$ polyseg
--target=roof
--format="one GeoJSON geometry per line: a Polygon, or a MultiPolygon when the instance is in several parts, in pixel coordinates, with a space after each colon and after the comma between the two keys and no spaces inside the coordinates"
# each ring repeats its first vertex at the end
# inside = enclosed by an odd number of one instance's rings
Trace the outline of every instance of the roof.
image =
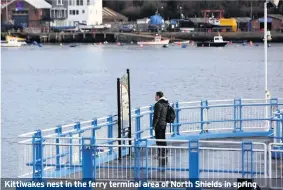
{"type": "Polygon", "coordinates": [[[106,7],[103,7],[103,19],[112,20],[123,20],[127,21],[128,19],[127,17],[113,10],[106,7]]]}
{"type": "Polygon", "coordinates": [[[237,17],[235,18],[238,23],[247,23],[251,21],[251,18],[249,17],[237,17]]]}
{"type": "MultiPolygon", "coordinates": [[[[23,1],[28,3],[34,7],[38,9],[48,9],[52,7],[51,5],[44,0],[23,0],[23,1]]],[[[5,8],[6,6],[6,5],[10,5],[12,3],[16,1],[17,0],[13,0],[9,1],[7,4],[2,2],[1,3],[1,8],[5,8]]]]}
{"type": "Polygon", "coordinates": [[[269,17],[283,21],[283,15],[277,14],[268,14],[268,18],[269,17]]]}

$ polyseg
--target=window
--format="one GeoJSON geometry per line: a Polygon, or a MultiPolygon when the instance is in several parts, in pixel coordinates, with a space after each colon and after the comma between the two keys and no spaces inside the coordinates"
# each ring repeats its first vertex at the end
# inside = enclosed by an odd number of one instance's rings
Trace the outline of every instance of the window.
{"type": "Polygon", "coordinates": [[[83,6],[83,0],[80,0],[80,5],[83,6]]]}
{"type": "Polygon", "coordinates": [[[77,0],[76,4],[77,2],[77,6],[79,6],[80,2],[80,0],[77,0]]]}
{"type": "Polygon", "coordinates": [[[63,5],[63,0],[57,0],[57,5],[63,5]]]}
{"type": "Polygon", "coordinates": [[[82,10],[83,15],[85,12],[85,10],[82,10]]]}
{"type": "Polygon", "coordinates": [[[87,5],[90,5],[90,0],[87,0],[87,5]]]}
{"type": "Polygon", "coordinates": [[[79,13],[79,11],[77,9],[76,12],[77,16],[79,13]]]}
{"type": "Polygon", "coordinates": [[[69,0],[69,4],[71,7],[72,3],[73,0],[69,0]]]}
{"type": "Polygon", "coordinates": [[[77,14],[76,13],[74,9],[73,11],[73,15],[77,14]]]}
{"type": "Polygon", "coordinates": [[[69,14],[72,15],[72,10],[69,10],[69,14]]]}

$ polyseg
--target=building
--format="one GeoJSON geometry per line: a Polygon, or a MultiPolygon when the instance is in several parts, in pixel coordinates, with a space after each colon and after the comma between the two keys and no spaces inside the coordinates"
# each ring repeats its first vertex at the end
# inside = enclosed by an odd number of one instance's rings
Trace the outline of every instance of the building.
{"type": "Polygon", "coordinates": [[[52,5],[51,12],[50,12],[52,20],[53,18],[52,26],[76,26],[79,24],[84,24],[90,26],[94,25],[98,25],[102,23],[102,0],[50,0],[52,5]]]}
{"type": "Polygon", "coordinates": [[[125,16],[109,8],[105,7],[103,7],[103,23],[118,22],[128,22],[128,18],[125,16]]]}
{"type": "MultiPolygon", "coordinates": [[[[277,14],[268,14],[268,16],[267,20],[268,24],[267,23],[268,30],[274,31],[277,30],[283,30],[283,15],[277,14]]],[[[251,22],[252,31],[256,31],[263,30],[264,28],[264,18],[259,18],[257,19],[253,19],[251,22]]]]}
{"type": "Polygon", "coordinates": [[[50,11],[51,5],[45,1],[43,0],[23,0],[19,1],[15,0],[11,0],[6,3],[1,2],[1,21],[3,22],[7,21],[12,23],[16,25],[22,25],[25,27],[39,27],[48,25],[50,21],[50,11]]]}

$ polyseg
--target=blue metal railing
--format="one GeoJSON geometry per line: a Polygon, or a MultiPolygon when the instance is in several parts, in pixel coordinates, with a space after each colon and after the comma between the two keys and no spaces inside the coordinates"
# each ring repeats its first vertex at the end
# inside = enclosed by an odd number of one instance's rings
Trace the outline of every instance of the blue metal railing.
{"type": "MultiPolygon", "coordinates": [[[[227,130],[231,134],[242,134],[251,131],[255,135],[256,133],[263,135],[270,135],[274,128],[275,133],[274,135],[275,139],[280,139],[283,135],[283,118],[282,120],[283,111],[280,112],[279,108],[283,108],[283,100],[275,98],[268,100],[244,100],[240,99],[216,101],[182,102],[177,102],[172,105],[176,112],[176,117],[175,121],[172,125],[172,130],[167,134],[175,138],[188,133],[193,133],[201,135],[207,135],[207,133],[217,136],[220,132],[227,130]]],[[[106,117],[67,125],[61,125],[54,128],[43,130],[39,130],[35,132],[21,135],[22,138],[27,138],[23,143],[31,142],[33,148],[32,159],[25,164],[33,169],[32,174],[34,178],[43,178],[44,167],[51,166],[56,166],[56,170],[60,170],[65,165],[61,163],[63,157],[69,156],[68,167],[83,167],[84,158],[89,154],[82,153],[87,150],[96,152],[103,151],[97,147],[91,150],[85,148],[85,146],[79,146],[79,153],[76,153],[74,146],[69,146],[67,152],[60,149],[60,144],[64,143],[61,137],[68,137],[67,144],[73,144],[78,138],[79,144],[84,145],[83,139],[90,138],[90,145],[96,145],[96,138],[109,138],[102,143],[110,146],[105,150],[111,155],[118,139],[113,140],[117,135],[117,115],[111,115],[106,117]],[[44,147],[43,143],[55,143],[56,150],[54,155],[45,158],[43,152],[44,147]],[[56,158],[56,164],[48,164],[47,160],[56,158]],[[74,162],[74,157],[79,157],[79,162],[74,162]],[[52,140],[48,139],[53,136],[52,140]]],[[[143,107],[133,110],[132,119],[134,130],[132,130],[132,136],[135,137],[135,142],[139,143],[146,138],[154,138],[154,135],[152,126],[153,106],[143,107]]],[[[134,149],[138,149],[137,144],[134,144],[134,149]]],[[[123,145],[126,145],[126,140],[123,140],[123,145]]],[[[246,170],[242,169],[243,173],[246,170]]],[[[244,150],[249,152],[250,150],[244,150]]]]}

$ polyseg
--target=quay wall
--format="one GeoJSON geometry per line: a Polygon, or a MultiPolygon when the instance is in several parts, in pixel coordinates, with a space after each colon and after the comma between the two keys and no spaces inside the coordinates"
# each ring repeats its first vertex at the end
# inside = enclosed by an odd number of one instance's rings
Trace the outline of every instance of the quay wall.
{"type": "MultiPolygon", "coordinates": [[[[153,40],[156,33],[127,33],[109,32],[105,32],[87,33],[77,32],[73,33],[69,32],[70,33],[10,33],[10,35],[21,37],[25,38],[30,41],[36,41],[42,43],[97,43],[106,41],[111,43],[118,42],[128,43],[132,42],[153,40]]],[[[214,36],[219,34],[216,32],[210,32],[212,33],[204,32],[193,32],[189,33],[175,32],[164,32],[161,34],[163,38],[168,38],[172,41],[188,40],[201,41],[212,40],[214,36]]],[[[263,32],[225,32],[221,34],[226,41],[240,42],[244,41],[263,42],[263,32]]],[[[272,42],[283,42],[283,33],[279,32],[272,32],[272,42]]],[[[2,33],[0,38],[4,39],[7,33],[2,33]]]]}

